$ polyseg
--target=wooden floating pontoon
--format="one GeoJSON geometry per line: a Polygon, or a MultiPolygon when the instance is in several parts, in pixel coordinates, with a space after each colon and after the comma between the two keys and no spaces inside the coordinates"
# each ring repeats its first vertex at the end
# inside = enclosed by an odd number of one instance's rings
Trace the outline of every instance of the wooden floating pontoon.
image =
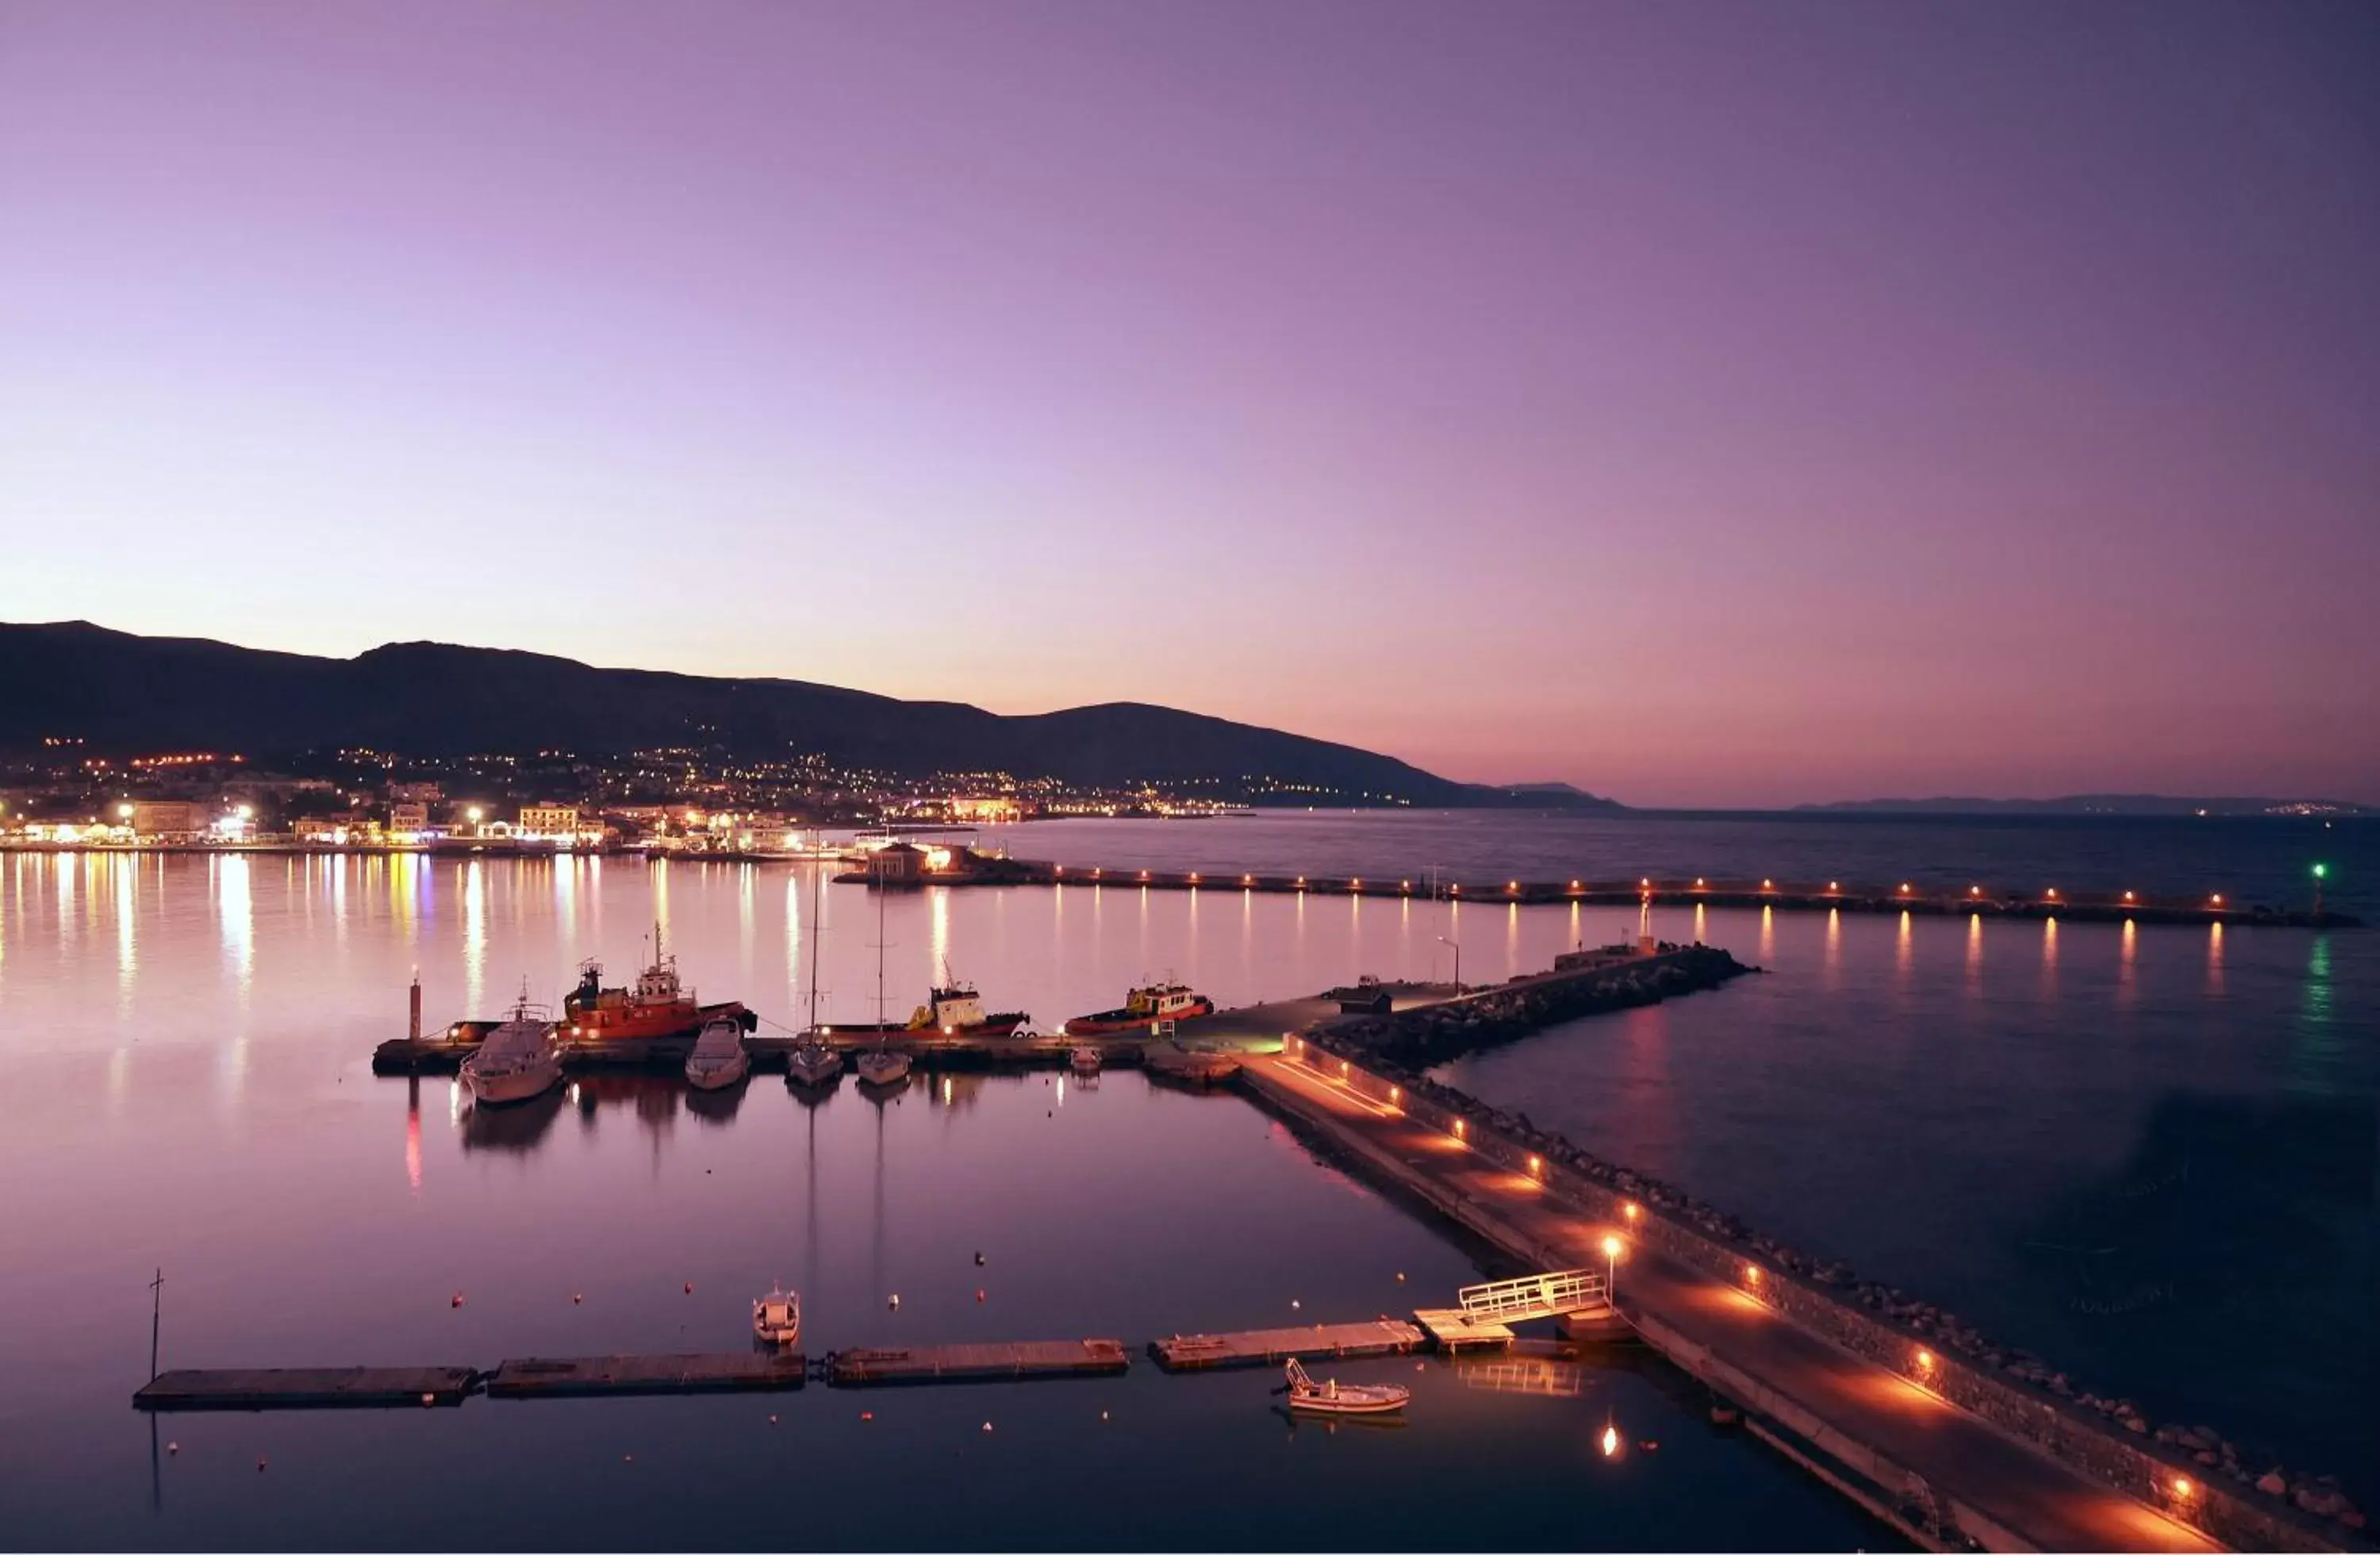
{"type": "Polygon", "coordinates": [[[487,1391],[492,1398],[659,1394],[793,1389],[802,1387],[808,1367],[799,1353],[756,1352],[505,1360],[488,1379],[487,1391]]]}
{"type": "Polygon", "coordinates": [[[861,1348],[834,1352],[829,1356],[828,1379],[834,1386],[860,1386],[904,1382],[984,1380],[1114,1374],[1127,1370],[1130,1359],[1122,1342],[1111,1339],[941,1345],[913,1348],[861,1348]]]}
{"type": "Polygon", "coordinates": [[[1330,1356],[1358,1357],[1412,1353],[1426,1342],[1423,1331],[1410,1323],[1386,1318],[1369,1322],[1314,1325],[1211,1335],[1175,1336],[1150,1342],[1149,1352],[1166,1370],[1177,1371],[1281,1363],[1293,1356],[1330,1356]]]}
{"type": "Polygon", "coordinates": [[[156,1377],[134,1395],[134,1406],[150,1411],[419,1406],[458,1404],[473,1390],[480,1375],[468,1366],[435,1367],[370,1367],[170,1371],[156,1377]]]}

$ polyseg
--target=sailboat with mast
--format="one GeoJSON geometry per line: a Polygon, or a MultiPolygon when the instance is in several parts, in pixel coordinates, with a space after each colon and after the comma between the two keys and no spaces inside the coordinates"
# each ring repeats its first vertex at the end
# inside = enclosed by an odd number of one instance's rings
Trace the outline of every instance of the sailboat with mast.
{"type": "Polygon", "coordinates": [[[884,1020],[885,1000],[885,903],[890,893],[878,892],[879,909],[877,1047],[858,1053],[854,1064],[862,1084],[889,1089],[905,1084],[913,1064],[909,1054],[892,1051],[885,1043],[886,1024],[884,1020]]]}
{"type": "Polygon", "coordinates": [[[795,1088],[822,1091],[833,1086],[843,1073],[842,1054],[822,1039],[817,1017],[820,970],[819,953],[820,929],[819,886],[823,874],[823,865],[813,866],[811,890],[808,1023],[806,1030],[788,1056],[788,1081],[795,1088]]]}

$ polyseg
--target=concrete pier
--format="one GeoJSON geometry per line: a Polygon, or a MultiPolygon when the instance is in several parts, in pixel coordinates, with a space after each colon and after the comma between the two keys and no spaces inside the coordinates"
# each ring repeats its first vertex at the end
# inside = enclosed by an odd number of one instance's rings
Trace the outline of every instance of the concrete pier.
{"type": "Polygon", "coordinates": [[[828,1358],[828,1380],[837,1388],[899,1383],[1013,1380],[1044,1378],[1114,1375],[1129,1368],[1129,1356],[1123,1342],[1113,1339],[1077,1340],[956,1344],[899,1348],[860,1348],[832,1352],[828,1358]]]}
{"type": "Polygon", "coordinates": [[[1360,1357],[1409,1354],[1427,1343],[1423,1330],[1410,1323],[1383,1318],[1368,1322],[1308,1325],[1218,1334],[1177,1335],[1150,1342],[1149,1354],[1168,1371],[1201,1370],[1281,1363],[1292,1357],[1360,1357]]]}
{"type": "Polygon", "coordinates": [[[380,1408],[458,1404],[475,1389],[480,1374],[468,1367],[419,1367],[273,1368],[168,1371],[151,1380],[133,1396],[135,1406],[146,1411],[249,1410],[304,1408],[380,1408]]]}
{"type": "Polygon", "coordinates": [[[1686,1237],[1609,1195],[1598,1201],[1538,1154],[1448,1119],[1350,1061],[1301,1043],[1302,1053],[1252,1059],[1242,1078],[1262,1103],[1370,1178],[1429,1207],[1529,1269],[1600,1264],[1607,1237],[1620,1239],[1616,1304],[1642,1337],[1672,1362],[1741,1404],[1758,1432],[1925,1548],[2166,1549],[2348,1548],[2283,1510],[2254,1507],[2177,1467],[2160,1470],[2149,1448],[2103,1432],[2061,1451],[1951,1402],[1948,1359],[1912,1346],[1899,1370],[1842,1347],[1798,1318],[1779,1275],[1738,1260],[1731,1280],[1682,1255],[1686,1237]]]}

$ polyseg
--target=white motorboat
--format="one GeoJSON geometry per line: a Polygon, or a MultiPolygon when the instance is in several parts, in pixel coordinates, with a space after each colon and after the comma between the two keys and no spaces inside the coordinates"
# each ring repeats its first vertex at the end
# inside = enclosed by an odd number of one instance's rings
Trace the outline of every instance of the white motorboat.
{"type": "Polygon", "coordinates": [[[881,1087],[892,1087],[905,1082],[912,1068],[912,1060],[907,1054],[880,1048],[862,1051],[855,1060],[855,1068],[861,1082],[881,1087]]]}
{"type": "Polygon", "coordinates": [[[493,1030],[462,1065],[460,1077],[463,1089],[480,1106],[529,1100],[558,1086],[563,1076],[554,1038],[555,1027],[548,1009],[528,1003],[525,990],[506,1020],[493,1030]]]}
{"type": "Polygon", "coordinates": [[[769,1293],[753,1303],[753,1329],[757,1340],[782,1347],[791,1346],[798,1342],[801,1319],[800,1300],[797,1293],[775,1285],[769,1293]]]}
{"type": "Polygon", "coordinates": [[[689,1086],[701,1090],[721,1090],[742,1081],[749,1072],[749,1058],[744,1045],[741,1023],[732,1016],[719,1016],[706,1022],[685,1065],[685,1075],[689,1086]]]}
{"type": "Polygon", "coordinates": [[[797,1043],[788,1056],[788,1076],[797,1086],[821,1087],[832,1083],[842,1074],[844,1063],[841,1053],[833,1048],[814,1039],[807,1039],[797,1043]]]}
{"type": "Polygon", "coordinates": [[[1286,1389],[1290,1409],[1307,1413],[1332,1415],[1375,1415],[1401,1412],[1411,1400],[1411,1389],[1390,1384],[1376,1385],[1340,1384],[1335,1379],[1318,1383],[1309,1376],[1297,1359],[1292,1356],[1285,1365],[1286,1389]]]}

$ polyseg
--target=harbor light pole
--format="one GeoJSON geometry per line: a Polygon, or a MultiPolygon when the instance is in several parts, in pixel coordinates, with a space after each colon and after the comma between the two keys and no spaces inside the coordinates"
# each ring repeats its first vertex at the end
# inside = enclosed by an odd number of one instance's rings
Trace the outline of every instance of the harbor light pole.
{"type": "Polygon", "coordinates": [[[1601,1246],[1607,1257],[1607,1305],[1616,1309],[1616,1262],[1621,1249],[1621,1241],[1615,1235],[1608,1235],[1602,1240],[1601,1246]]]}
{"type": "Polygon", "coordinates": [[[1464,990],[1461,973],[1461,961],[1462,948],[1457,941],[1444,936],[1438,936],[1439,942],[1449,945],[1454,951],[1453,976],[1458,996],[1464,990]]]}
{"type": "Polygon", "coordinates": [[[2324,911],[2324,885],[2328,869],[2325,863],[2318,862],[2312,867],[2312,874],[2313,881],[2313,916],[2319,920],[2324,911]]]}

